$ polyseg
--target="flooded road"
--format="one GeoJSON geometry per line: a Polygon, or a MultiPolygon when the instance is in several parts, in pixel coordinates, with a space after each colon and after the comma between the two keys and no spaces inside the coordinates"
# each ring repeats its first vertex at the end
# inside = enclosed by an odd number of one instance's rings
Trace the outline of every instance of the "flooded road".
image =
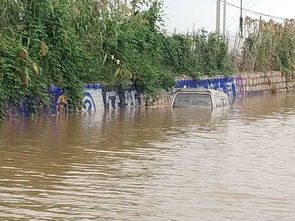
{"type": "Polygon", "coordinates": [[[251,97],[244,100],[238,100],[231,110],[219,113],[197,112],[192,109],[172,110],[168,107],[146,108],[116,111],[92,115],[71,115],[67,117],[51,117],[32,120],[8,120],[0,123],[0,220],[83,220],[138,221],[179,221],[268,220],[295,220],[295,96],[278,95],[278,96],[251,97]]]}

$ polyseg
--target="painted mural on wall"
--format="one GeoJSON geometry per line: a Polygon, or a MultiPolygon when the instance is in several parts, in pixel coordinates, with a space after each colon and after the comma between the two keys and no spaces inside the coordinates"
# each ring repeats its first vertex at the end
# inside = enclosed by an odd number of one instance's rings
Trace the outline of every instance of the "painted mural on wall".
{"type": "MultiPolygon", "coordinates": [[[[111,110],[120,108],[125,107],[134,107],[140,105],[142,102],[141,96],[135,89],[131,84],[130,89],[121,91],[112,89],[110,86],[103,86],[99,84],[85,84],[84,88],[82,104],[82,111],[87,112],[94,112],[106,109],[111,110]]],[[[225,92],[232,97],[236,95],[236,90],[235,83],[240,82],[238,78],[234,79],[233,77],[218,77],[214,78],[210,78],[206,79],[194,80],[190,78],[181,78],[177,79],[175,88],[187,88],[191,87],[194,88],[198,87],[211,88],[225,92]]],[[[68,112],[68,101],[66,97],[65,92],[63,89],[56,86],[52,86],[49,88],[49,92],[51,95],[51,101],[49,107],[44,109],[44,114],[49,115],[59,115],[68,112]]],[[[8,107],[9,111],[9,115],[19,115],[28,116],[32,112],[29,108],[30,101],[28,99],[24,99],[19,105],[15,106],[11,105],[8,107]]]]}
{"type": "Polygon", "coordinates": [[[103,87],[102,94],[103,92],[103,97],[105,108],[110,110],[125,107],[134,107],[140,105],[141,101],[140,103],[139,95],[133,86],[131,84],[128,90],[115,90],[109,87],[103,87]]]}
{"type": "Polygon", "coordinates": [[[82,107],[84,111],[89,112],[91,112],[96,111],[96,107],[94,99],[93,99],[91,91],[84,91],[83,96],[84,96],[83,99],[82,104],[83,102],[83,107],[82,107]]]}
{"type": "Polygon", "coordinates": [[[84,86],[83,98],[82,105],[83,103],[82,110],[85,112],[95,112],[98,110],[102,110],[104,109],[104,105],[102,93],[102,88],[100,84],[87,84],[85,85],[84,86]]]}
{"type": "Polygon", "coordinates": [[[86,112],[94,112],[98,110],[102,110],[106,109],[110,110],[117,109],[123,107],[133,107],[139,105],[140,102],[137,98],[137,92],[131,85],[129,89],[130,90],[118,91],[113,89],[109,86],[103,86],[99,84],[87,84],[84,86],[84,90],[83,105],[82,110],[86,112]]]}
{"type": "Polygon", "coordinates": [[[49,114],[52,115],[57,115],[66,113],[68,110],[68,102],[63,89],[60,88],[56,86],[51,86],[49,89],[50,94],[52,95],[51,98],[49,114]]]}
{"type": "MultiPolygon", "coordinates": [[[[176,83],[174,88],[198,88],[200,87],[214,89],[227,93],[231,98],[243,96],[259,92],[270,91],[271,87],[275,87],[279,90],[285,91],[287,86],[286,79],[282,76],[280,72],[272,72],[268,73],[247,73],[237,74],[229,77],[221,76],[209,78],[202,78],[197,80],[187,77],[177,78],[176,83]]],[[[140,105],[143,101],[142,94],[138,94],[134,87],[131,84],[129,90],[117,90],[109,86],[105,86],[98,84],[84,84],[84,91],[82,110],[86,112],[93,112],[106,109],[111,110],[123,107],[132,107],[140,105]]],[[[54,86],[49,87],[49,92],[51,95],[51,101],[49,107],[44,107],[43,113],[49,115],[58,115],[68,112],[68,101],[65,94],[65,91],[61,88],[54,86]]],[[[32,111],[30,108],[30,98],[26,98],[17,105],[11,104],[7,104],[8,116],[28,116],[32,111]]],[[[172,95],[167,95],[168,99],[172,95]]]]}
{"type": "Polygon", "coordinates": [[[232,98],[236,96],[236,89],[235,82],[233,77],[229,77],[219,76],[221,77],[207,78],[202,78],[197,80],[189,77],[179,78],[176,81],[175,89],[176,88],[202,88],[213,89],[225,92],[227,94],[232,98]]]}
{"type": "MultiPolygon", "coordinates": [[[[39,112],[40,114],[49,115],[56,115],[60,114],[65,113],[68,111],[68,103],[67,99],[64,94],[64,90],[55,86],[51,86],[50,88],[49,86],[48,92],[50,95],[50,105],[45,107],[39,112]]],[[[9,117],[20,116],[26,117],[30,116],[30,114],[34,112],[30,107],[32,102],[31,98],[27,98],[23,99],[20,103],[16,104],[7,104],[7,113],[9,117]]]]}
{"type": "Polygon", "coordinates": [[[129,91],[125,91],[125,106],[130,107],[138,106],[139,104],[139,102],[137,98],[136,99],[137,91],[135,90],[131,90],[129,91]]]}
{"type": "Polygon", "coordinates": [[[110,110],[114,109],[118,109],[119,107],[120,99],[118,93],[115,91],[109,91],[105,92],[105,107],[110,110]]]}

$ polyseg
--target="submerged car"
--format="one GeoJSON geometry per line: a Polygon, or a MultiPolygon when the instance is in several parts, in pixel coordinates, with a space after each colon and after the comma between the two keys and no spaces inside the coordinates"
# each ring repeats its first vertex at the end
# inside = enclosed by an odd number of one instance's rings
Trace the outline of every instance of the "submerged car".
{"type": "Polygon", "coordinates": [[[219,107],[223,107],[230,106],[231,102],[229,96],[223,92],[211,89],[195,88],[193,89],[181,89],[177,91],[173,99],[172,103],[172,107],[178,108],[179,107],[188,107],[205,108],[209,108],[214,109],[219,107]]]}

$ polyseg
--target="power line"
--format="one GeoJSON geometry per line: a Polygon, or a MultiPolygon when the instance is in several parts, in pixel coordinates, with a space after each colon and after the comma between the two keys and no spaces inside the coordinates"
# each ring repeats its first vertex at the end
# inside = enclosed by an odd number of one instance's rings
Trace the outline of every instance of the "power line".
{"type": "MultiPolygon", "coordinates": [[[[228,26],[229,28],[232,27],[233,24],[234,26],[235,22],[235,21],[240,12],[237,12],[235,15],[230,18],[228,22],[228,26]]],[[[255,0],[257,1],[248,8],[248,9],[252,9],[260,0],[255,0]]],[[[244,5],[247,6],[251,4],[249,3],[253,3],[254,0],[250,0],[244,5]]]]}
{"type": "MultiPolygon", "coordinates": [[[[273,18],[281,20],[286,20],[287,18],[280,17],[267,14],[255,11],[248,9],[242,8],[242,10],[248,12],[256,14],[262,16],[273,18]]],[[[226,2],[228,3],[226,4],[232,7],[234,7],[240,9],[240,6],[235,5],[231,3],[226,2]]]]}
{"type": "MultiPolygon", "coordinates": [[[[285,20],[289,18],[278,17],[280,16],[275,16],[264,13],[259,12],[244,8],[242,8],[242,10],[248,12],[262,16],[276,19],[281,20],[285,20]]],[[[234,4],[227,2],[226,3],[227,5],[232,7],[240,9],[240,6],[238,6],[234,4]]],[[[215,2],[217,1],[214,0],[210,0],[215,2]]],[[[220,0],[223,2],[224,2],[224,0],[220,0]]]]}

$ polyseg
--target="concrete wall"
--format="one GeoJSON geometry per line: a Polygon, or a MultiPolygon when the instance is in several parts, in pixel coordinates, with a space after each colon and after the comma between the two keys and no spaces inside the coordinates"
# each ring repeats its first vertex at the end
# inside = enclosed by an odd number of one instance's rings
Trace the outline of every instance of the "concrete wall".
{"type": "MultiPolygon", "coordinates": [[[[198,80],[193,79],[189,77],[181,77],[177,78],[173,90],[170,92],[163,91],[159,96],[151,100],[138,93],[132,85],[126,90],[116,90],[110,87],[97,84],[85,84],[82,111],[87,112],[104,111],[105,109],[110,110],[125,107],[135,107],[139,105],[168,105],[172,102],[173,93],[176,89],[185,88],[196,88],[200,87],[214,89],[225,92],[232,98],[255,94],[280,92],[281,91],[291,91],[295,90],[295,79],[288,79],[280,72],[256,73],[245,73],[247,72],[228,76],[204,77],[198,80]]],[[[49,88],[49,93],[52,95],[51,99],[51,103],[49,107],[44,108],[43,113],[49,115],[57,115],[65,113],[68,111],[68,102],[63,89],[53,86],[49,88]]],[[[11,116],[28,116],[30,113],[29,105],[30,101],[25,99],[18,106],[8,105],[8,114],[11,116]]]]}
{"type": "Polygon", "coordinates": [[[231,97],[237,97],[255,94],[293,91],[295,90],[295,79],[287,79],[282,73],[277,71],[264,73],[260,72],[252,73],[245,72],[236,74],[231,77],[225,77],[221,76],[212,78],[209,77],[198,80],[194,80],[191,78],[178,78],[176,82],[176,88],[182,88],[189,87],[193,88],[197,87],[201,87],[214,89],[222,91],[226,93],[231,97]]]}
{"type": "Polygon", "coordinates": [[[287,84],[286,77],[280,72],[255,73],[246,73],[246,72],[239,75],[243,78],[242,79],[244,88],[244,94],[249,95],[259,93],[270,93],[287,91],[287,84]]]}
{"type": "MultiPolygon", "coordinates": [[[[280,92],[295,91],[295,79],[287,79],[281,72],[277,72],[273,71],[274,72],[261,73],[263,72],[249,73],[245,72],[236,74],[229,77],[225,76],[209,77],[204,77],[200,79],[196,80],[189,77],[181,77],[176,79],[176,83],[174,89],[185,88],[198,88],[200,87],[222,91],[229,95],[229,97],[233,98],[251,95],[267,93],[275,93],[280,92]]],[[[161,94],[156,100],[155,105],[167,104],[167,101],[172,99],[173,95],[170,92],[161,94]]]]}

